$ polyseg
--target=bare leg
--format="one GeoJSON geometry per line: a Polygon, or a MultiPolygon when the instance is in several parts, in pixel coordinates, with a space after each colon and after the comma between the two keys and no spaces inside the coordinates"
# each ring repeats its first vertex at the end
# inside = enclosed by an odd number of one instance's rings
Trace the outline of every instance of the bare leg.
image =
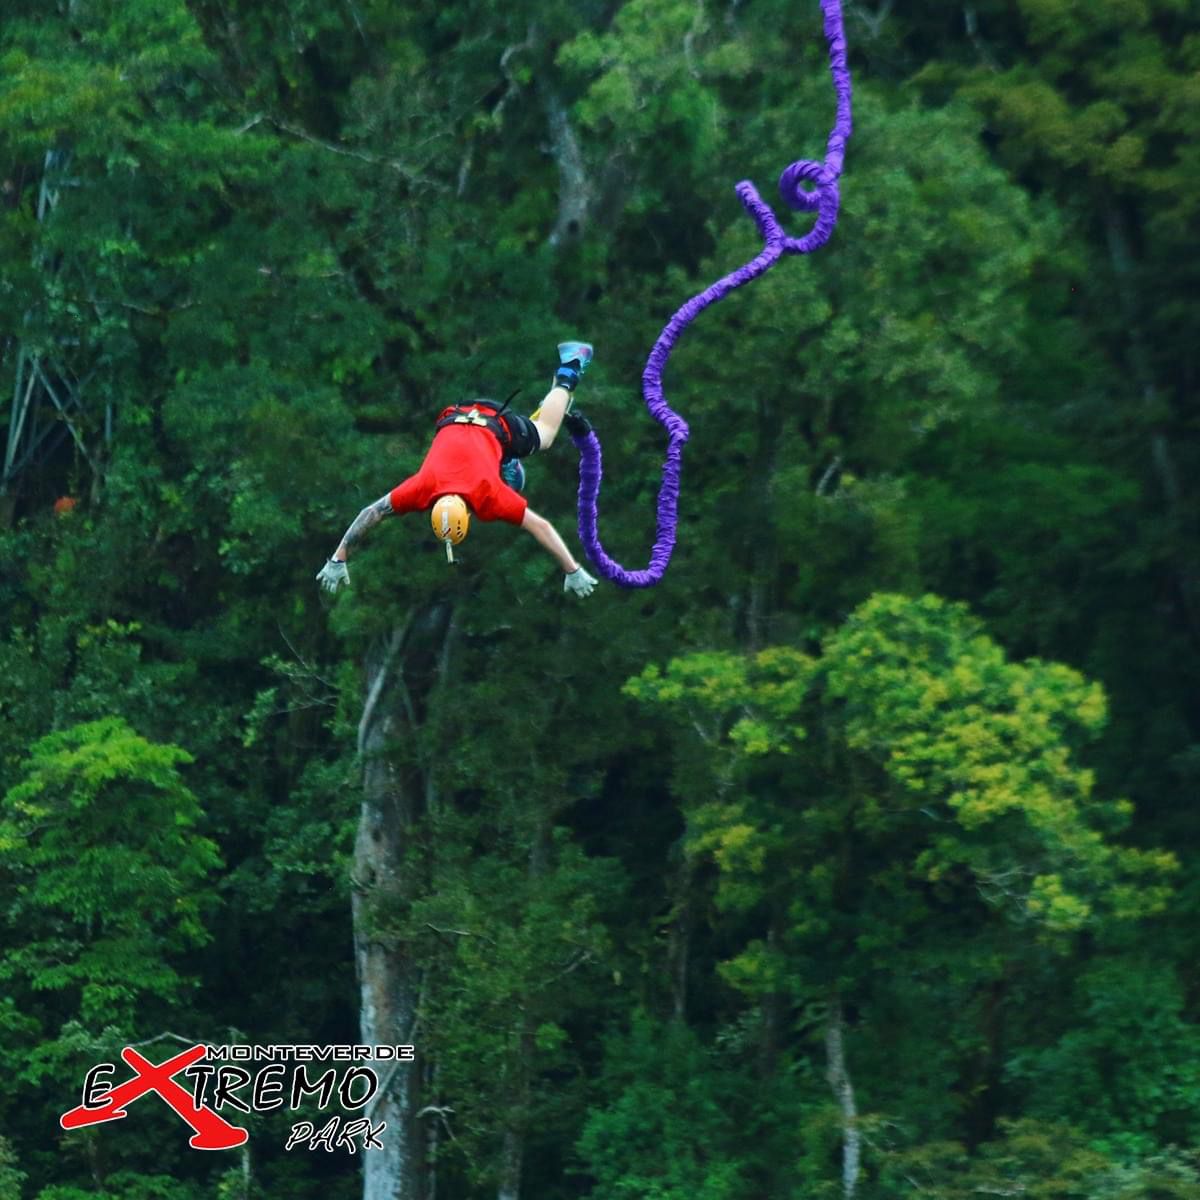
{"type": "Polygon", "coordinates": [[[538,409],[537,408],[531,418],[538,431],[542,450],[549,449],[556,437],[570,403],[571,393],[565,388],[556,385],[547,394],[538,409]]]}

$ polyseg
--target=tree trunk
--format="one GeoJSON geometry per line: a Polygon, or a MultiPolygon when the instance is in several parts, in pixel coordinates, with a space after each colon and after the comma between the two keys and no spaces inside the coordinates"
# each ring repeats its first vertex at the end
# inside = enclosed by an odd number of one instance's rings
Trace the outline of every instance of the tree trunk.
{"type": "MultiPolygon", "coordinates": [[[[497,1200],[519,1200],[530,1107],[532,1100],[535,1056],[534,1019],[531,1009],[531,996],[522,996],[517,1041],[517,1057],[513,1071],[513,1086],[509,1098],[509,1123],[503,1135],[497,1200]]],[[[536,829],[530,850],[528,870],[531,879],[539,879],[549,870],[552,838],[552,820],[546,812],[536,829]]]]}
{"type": "Polygon", "coordinates": [[[549,128],[551,149],[559,172],[559,200],[558,213],[554,228],[547,239],[548,244],[556,249],[579,238],[586,227],[592,200],[592,186],[586,171],[582,151],[564,106],[555,92],[545,85],[542,90],[549,128]]]}
{"type": "MultiPolygon", "coordinates": [[[[758,1073],[764,1080],[773,1076],[777,1068],[781,1044],[784,1039],[784,1023],[786,1012],[786,998],[779,990],[772,989],[761,996],[759,1000],[760,1023],[757,1060],[758,1073]]],[[[778,910],[772,914],[766,940],[773,973],[779,950],[784,919],[778,910]]]]}
{"type": "MultiPolygon", "coordinates": [[[[395,734],[396,721],[390,706],[384,704],[378,707],[363,738],[364,766],[363,800],[355,848],[353,906],[356,960],[360,989],[361,1040],[365,1044],[407,1045],[415,1026],[417,978],[401,947],[375,929],[378,904],[402,898],[410,884],[403,871],[402,856],[405,835],[414,816],[396,774],[384,756],[387,743],[395,734]]],[[[417,1064],[396,1064],[381,1078],[382,1087],[372,1111],[372,1121],[387,1123],[380,1139],[384,1147],[364,1154],[364,1200],[421,1200],[417,1112],[417,1064]]],[[[380,673],[390,669],[384,662],[375,661],[368,668],[368,691],[381,683],[380,673]]]]}
{"type": "Polygon", "coordinates": [[[385,1073],[371,1113],[373,1122],[387,1124],[379,1139],[384,1146],[363,1155],[363,1200],[428,1200],[427,1140],[419,1118],[423,1069],[417,1026],[421,978],[404,942],[387,928],[389,913],[401,911],[421,888],[419,858],[404,859],[423,809],[434,801],[430,779],[405,778],[389,758],[389,746],[407,729],[414,730],[423,719],[429,693],[448,672],[449,642],[454,630],[453,609],[442,604],[410,618],[373,646],[366,661],[366,692],[357,745],[363,761],[363,798],[354,855],[352,904],[356,963],[360,992],[360,1025],[363,1044],[417,1045],[416,1063],[398,1063],[385,1073]],[[410,644],[419,641],[419,655],[410,644]]]}
{"type": "Polygon", "coordinates": [[[501,1161],[501,1174],[497,1194],[497,1200],[519,1200],[524,1146],[524,1132],[509,1128],[504,1134],[501,1161]]]}
{"type": "Polygon", "coordinates": [[[1105,213],[1106,236],[1127,336],[1127,354],[1133,380],[1140,394],[1142,404],[1150,419],[1149,448],[1152,467],[1162,491],[1169,524],[1175,536],[1172,555],[1183,615],[1193,637],[1200,628],[1200,574],[1180,543],[1184,533],[1186,504],[1178,471],[1159,411],[1163,404],[1150,362],[1136,282],[1133,258],[1121,213],[1110,202],[1105,213]]]}
{"type": "Polygon", "coordinates": [[[675,1021],[686,1022],[690,947],[694,918],[694,885],[697,863],[685,847],[681,852],[681,861],[676,871],[667,948],[667,973],[671,990],[672,1013],[675,1021]]]}
{"type": "Polygon", "coordinates": [[[853,1200],[860,1172],[861,1150],[861,1135],[857,1123],[858,1116],[852,1082],[846,1065],[843,1041],[844,1020],[840,997],[836,992],[831,996],[826,1031],[827,1079],[832,1089],[842,1115],[843,1150],[842,1187],[845,1200],[853,1200]]]}

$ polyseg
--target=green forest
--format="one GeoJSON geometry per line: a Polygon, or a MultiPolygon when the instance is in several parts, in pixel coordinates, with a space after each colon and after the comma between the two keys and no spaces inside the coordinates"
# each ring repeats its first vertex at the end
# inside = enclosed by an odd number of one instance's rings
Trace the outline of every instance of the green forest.
{"type": "MultiPolygon", "coordinates": [[[[600,537],[631,570],[647,564],[665,441],[640,391],[648,352],[676,308],[762,249],[733,186],[750,179],[796,237],[814,221],[777,201],[783,168],[824,154],[836,103],[818,0],[0,0],[0,966],[0,1200],[1200,1200],[1200,407],[1200,7],[1192,0],[843,0],[854,113],[835,234],[699,315],[664,373],[667,400],[688,422],[675,557],[657,587],[564,594],[560,568],[522,531],[477,519],[451,566],[420,512],[382,523],[355,549],[350,587],[328,595],[314,579],[357,514],[419,468],[445,405],[494,396],[529,414],[552,383],[560,341],[593,342],[596,356],[574,397],[605,446],[600,537]],[[162,1094],[130,1101],[126,1119],[64,1129],[98,1063],[127,1080],[126,1046],[156,1065],[193,1047],[414,1047],[413,1059],[379,1069],[367,1108],[311,1095],[294,1107],[220,1109],[250,1140],[206,1153],[162,1094]],[[366,1116],[381,1143],[292,1143],[297,1124],[366,1116]]],[[[580,455],[567,435],[528,462],[527,498],[586,564],[575,517],[580,455]]]]}

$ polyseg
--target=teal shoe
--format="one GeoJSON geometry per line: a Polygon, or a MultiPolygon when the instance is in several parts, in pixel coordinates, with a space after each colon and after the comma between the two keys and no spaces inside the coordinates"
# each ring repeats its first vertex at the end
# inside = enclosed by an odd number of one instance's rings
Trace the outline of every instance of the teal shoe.
{"type": "Polygon", "coordinates": [[[558,345],[560,365],[556,372],[554,380],[556,385],[564,387],[569,391],[573,391],[576,384],[587,368],[593,356],[593,346],[587,342],[569,341],[558,345]]]}

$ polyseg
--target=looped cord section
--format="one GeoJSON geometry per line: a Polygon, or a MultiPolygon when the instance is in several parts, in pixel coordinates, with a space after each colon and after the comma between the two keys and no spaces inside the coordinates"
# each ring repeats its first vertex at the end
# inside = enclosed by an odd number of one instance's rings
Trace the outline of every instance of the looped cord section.
{"type": "Polygon", "coordinates": [[[586,552],[602,576],[628,589],[653,586],[664,576],[675,546],[683,446],[690,436],[687,422],[666,403],[661,374],[679,338],[700,312],[734,290],[769,270],[784,254],[808,254],[827,243],[836,225],[840,203],[838,180],[842,171],[846,143],[852,131],[851,88],[840,0],[821,0],[831,73],[837,98],[835,121],[828,138],[824,162],[797,160],[784,169],[779,182],[782,199],[792,210],[817,213],[813,227],[801,237],[788,237],[772,210],[749,181],[738,182],[734,190],[764,239],[761,253],[686,302],[671,317],[651,349],[643,374],[643,398],[651,415],[667,430],[668,444],[657,501],[656,536],[647,568],[629,571],[611,558],[600,542],[598,531],[598,498],[602,472],[601,444],[594,431],[573,439],[581,455],[578,501],[579,533],[586,552]]]}

